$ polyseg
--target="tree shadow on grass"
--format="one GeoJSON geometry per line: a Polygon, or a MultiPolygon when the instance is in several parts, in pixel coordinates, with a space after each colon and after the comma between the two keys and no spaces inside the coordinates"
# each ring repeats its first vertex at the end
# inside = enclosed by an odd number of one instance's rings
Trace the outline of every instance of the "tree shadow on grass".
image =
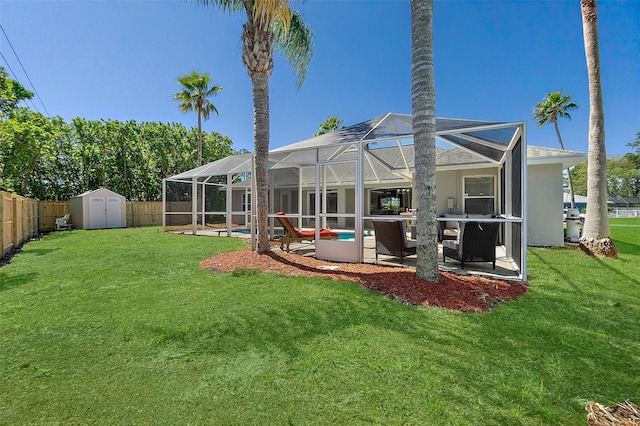
{"type": "Polygon", "coordinates": [[[22,251],[23,256],[24,255],[29,255],[42,256],[53,252],[60,249],[60,248],[55,247],[57,248],[45,249],[27,249],[22,251]]]}
{"type": "Polygon", "coordinates": [[[4,291],[9,290],[15,287],[26,284],[34,280],[39,274],[35,272],[26,273],[22,274],[8,274],[0,270],[0,292],[4,291]]]}

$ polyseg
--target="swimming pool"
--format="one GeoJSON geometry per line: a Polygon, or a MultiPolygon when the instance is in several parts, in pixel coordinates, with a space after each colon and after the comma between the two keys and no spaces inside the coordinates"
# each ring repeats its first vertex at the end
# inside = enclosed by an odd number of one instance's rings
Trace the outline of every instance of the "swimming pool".
{"type": "MultiPolygon", "coordinates": [[[[338,234],[338,240],[342,240],[345,241],[350,240],[354,240],[355,238],[355,231],[336,231],[338,234]]],[[[370,231],[363,232],[363,236],[368,236],[372,235],[370,231]]]]}

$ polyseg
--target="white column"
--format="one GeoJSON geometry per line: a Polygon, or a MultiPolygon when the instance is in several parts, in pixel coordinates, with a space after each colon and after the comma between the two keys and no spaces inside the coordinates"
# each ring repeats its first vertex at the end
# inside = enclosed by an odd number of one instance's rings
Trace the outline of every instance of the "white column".
{"type": "Polygon", "coordinates": [[[197,178],[193,176],[192,181],[192,234],[197,236],[197,204],[198,200],[197,193],[197,178]]]}

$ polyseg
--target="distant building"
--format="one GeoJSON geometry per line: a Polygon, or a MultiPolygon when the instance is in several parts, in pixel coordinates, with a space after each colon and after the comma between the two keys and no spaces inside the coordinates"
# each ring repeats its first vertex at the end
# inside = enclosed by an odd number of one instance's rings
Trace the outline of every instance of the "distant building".
{"type": "Polygon", "coordinates": [[[618,197],[608,197],[608,205],[615,207],[640,207],[640,197],[622,197],[616,196],[618,197]]]}
{"type": "MultiPolygon", "coordinates": [[[[576,195],[574,196],[575,202],[575,206],[582,212],[586,210],[587,200],[587,196],[576,195]]],[[[571,208],[571,198],[570,193],[564,192],[563,197],[564,209],[568,209],[571,208]]]]}

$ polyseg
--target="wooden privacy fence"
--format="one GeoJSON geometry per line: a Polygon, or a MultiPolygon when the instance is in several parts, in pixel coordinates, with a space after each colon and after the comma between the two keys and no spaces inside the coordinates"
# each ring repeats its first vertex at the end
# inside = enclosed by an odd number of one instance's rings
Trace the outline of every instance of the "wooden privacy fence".
{"type": "MultiPolygon", "coordinates": [[[[69,201],[39,201],[0,191],[0,217],[2,222],[0,227],[1,257],[30,238],[42,232],[55,231],[55,220],[69,213],[69,201]]],[[[126,201],[126,219],[127,227],[162,226],[162,201],[152,202],[126,201]]],[[[73,225],[73,216],[69,222],[73,225]]]]}
{"type": "Polygon", "coordinates": [[[127,227],[137,227],[158,226],[162,226],[162,202],[160,201],[153,202],[133,201],[127,201],[126,206],[126,221],[127,227]]]}
{"type": "MultiPolygon", "coordinates": [[[[162,202],[126,201],[126,227],[132,227],[162,226],[162,202]]],[[[69,201],[40,201],[40,232],[47,232],[55,230],[55,219],[63,216],[70,211],[69,205],[69,201]]],[[[71,215],[69,222],[71,224],[75,223],[71,215]]]]}
{"type": "Polygon", "coordinates": [[[39,201],[39,232],[49,232],[55,230],[55,220],[62,217],[69,212],[69,201],[39,201]]]}
{"type": "Polygon", "coordinates": [[[32,237],[38,234],[38,205],[37,201],[0,191],[0,217],[2,220],[2,226],[0,226],[0,238],[2,249],[2,256],[18,246],[32,237]]]}

